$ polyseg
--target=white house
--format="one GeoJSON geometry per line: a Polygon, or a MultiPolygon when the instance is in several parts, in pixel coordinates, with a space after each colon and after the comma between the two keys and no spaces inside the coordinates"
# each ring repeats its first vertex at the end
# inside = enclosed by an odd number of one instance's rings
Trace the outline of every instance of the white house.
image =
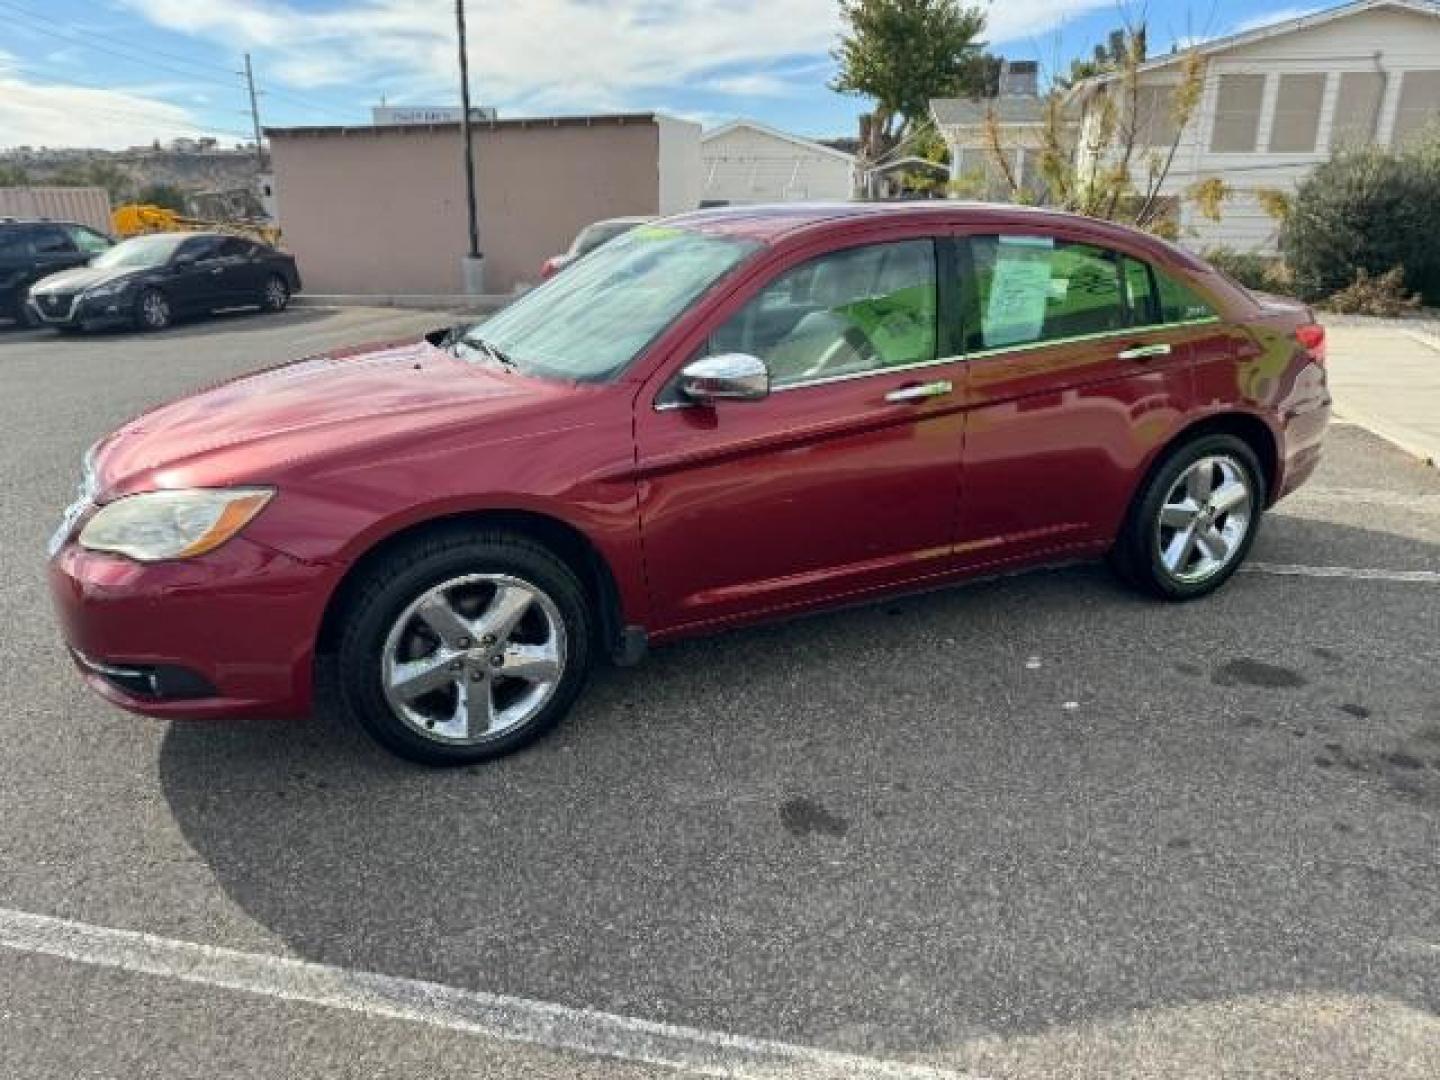
{"type": "Polygon", "coordinates": [[[736,120],[704,133],[701,140],[702,200],[740,204],[807,200],[848,200],[853,194],[855,162],[851,154],[748,120],[736,120]]]}
{"type": "MultiPolygon", "coordinates": [[[[1196,248],[1224,246],[1242,250],[1274,250],[1278,224],[1262,210],[1256,189],[1292,191],[1300,180],[1341,145],[1367,143],[1397,146],[1440,119],[1440,5],[1426,0],[1358,0],[1344,5],[1197,45],[1206,62],[1205,84],[1198,110],[1179,139],[1177,156],[1161,192],[1177,195],[1196,181],[1219,176],[1232,191],[1218,222],[1207,220],[1186,202],[1180,211],[1183,240],[1196,248]]],[[[1140,125],[1154,146],[1169,146],[1175,131],[1167,121],[1173,89],[1180,80],[1180,53],[1145,62],[1141,69],[1139,109],[1153,119],[1140,125]]],[[[1095,120],[1099,95],[1116,92],[1116,77],[1109,75],[1077,85],[1070,98],[1082,116],[1079,147],[1086,146],[1086,124],[1095,120]]]]}
{"type": "MultiPolygon", "coordinates": [[[[1232,190],[1218,223],[1201,216],[1187,200],[1181,206],[1182,242],[1198,249],[1223,246],[1240,250],[1273,251],[1278,224],[1264,212],[1255,193],[1261,188],[1292,192],[1298,182],[1342,145],[1360,143],[1399,145],[1440,119],[1440,4],[1424,0],[1357,0],[1351,3],[1195,45],[1205,62],[1205,80],[1200,104],[1179,139],[1176,156],[1160,193],[1177,197],[1195,182],[1217,176],[1232,190]]],[[[1131,162],[1140,184],[1151,152],[1170,147],[1176,135],[1170,118],[1172,94],[1180,81],[1184,53],[1173,53],[1147,61],[1140,68],[1137,108],[1141,147],[1131,162]]],[[[1065,113],[1078,119],[1077,152],[1083,156],[1100,111],[1101,95],[1120,92],[1117,74],[1079,82],[1066,96],[1065,113]]],[[[946,111],[951,103],[935,101],[931,111],[952,145],[974,137],[975,110],[946,111]]],[[[1031,116],[1000,117],[1018,123],[1012,146],[1039,130],[1031,116]]],[[[962,166],[975,155],[954,158],[962,166]]]]}

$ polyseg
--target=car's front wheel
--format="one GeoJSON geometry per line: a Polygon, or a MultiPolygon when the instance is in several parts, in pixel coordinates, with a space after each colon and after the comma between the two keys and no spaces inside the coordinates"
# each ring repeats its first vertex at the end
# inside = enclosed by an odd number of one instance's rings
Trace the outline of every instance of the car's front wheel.
{"type": "Polygon", "coordinates": [[[401,756],[427,764],[456,765],[501,756],[534,741],[561,721],[582,688],[590,661],[592,620],[584,588],[564,562],[528,538],[510,533],[441,531],[389,552],[367,569],[350,594],[338,651],[340,691],[346,710],[382,745],[401,756]]]}
{"type": "Polygon", "coordinates": [[[290,298],[290,290],[283,277],[277,274],[269,277],[266,282],[262,296],[262,306],[265,310],[273,312],[283,311],[288,305],[290,298]]]}
{"type": "Polygon", "coordinates": [[[1137,495],[1109,559],[1124,581],[1142,590],[1167,599],[1184,600],[1198,597],[1216,590],[1237,570],[1253,543],[1266,498],[1264,475],[1255,453],[1247,443],[1232,434],[1217,434],[1195,438],[1172,451],[1137,495]]]}
{"type": "Polygon", "coordinates": [[[146,288],[138,297],[136,307],[136,325],[143,330],[159,331],[166,328],[172,323],[172,312],[168,298],[161,290],[154,288],[146,288]]]}

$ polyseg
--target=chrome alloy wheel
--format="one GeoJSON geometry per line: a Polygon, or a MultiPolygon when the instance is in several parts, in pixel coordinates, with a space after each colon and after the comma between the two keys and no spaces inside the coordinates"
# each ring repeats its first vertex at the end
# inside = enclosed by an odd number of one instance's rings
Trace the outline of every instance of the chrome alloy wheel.
{"type": "Polygon", "coordinates": [[[283,280],[278,277],[271,277],[266,285],[264,297],[265,306],[274,311],[280,311],[286,306],[289,296],[288,288],[283,280]]]}
{"type": "Polygon", "coordinates": [[[1254,493],[1247,469],[1229,455],[1211,455],[1197,460],[1177,479],[1162,504],[1156,525],[1159,556],[1165,570],[1177,581],[1189,584],[1204,581],[1225,569],[1233,561],[1242,546],[1254,519],[1254,493]]]}
{"type": "Polygon", "coordinates": [[[407,726],[426,739],[449,744],[476,744],[502,736],[532,720],[552,697],[562,678],[567,658],[566,630],[559,609],[549,596],[532,584],[504,574],[473,574],[451,579],[428,590],[403,610],[387,635],[382,655],[384,693],[392,710],[407,726]]]}
{"type": "Polygon", "coordinates": [[[154,329],[163,329],[170,323],[170,309],[168,301],[163,294],[156,290],[150,290],[143,295],[141,302],[142,318],[147,327],[154,329]]]}

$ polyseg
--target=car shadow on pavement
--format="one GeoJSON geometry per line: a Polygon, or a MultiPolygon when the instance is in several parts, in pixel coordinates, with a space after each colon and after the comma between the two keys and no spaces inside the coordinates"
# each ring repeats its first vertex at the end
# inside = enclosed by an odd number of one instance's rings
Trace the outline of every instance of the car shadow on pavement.
{"type": "MultiPolygon", "coordinates": [[[[1437,955],[1400,944],[1440,940],[1434,848],[1440,816],[1440,693],[1433,678],[1436,586],[1244,574],[1206,602],[1167,606],[1123,593],[1099,567],[1079,566],[1014,577],[664,648],[637,670],[601,670],[572,718],[551,738],[511,759],[454,771],[427,771],[389,758],[326,712],[305,723],[171,725],[160,756],[163,789],[183,833],[234,903],[309,959],[666,1020],[875,1053],[932,1053],[1160,1008],[1311,990],[1440,1007],[1437,955]]],[[[1336,552],[1386,551],[1410,566],[1440,567],[1440,545],[1323,522],[1291,519],[1265,557],[1287,562],[1309,543],[1336,552]]]]}
{"type": "Polygon", "coordinates": [[[87,341],[112,341],[119,339],[142,341],[197,337],[211,334],[276,329],[282,327],[301,326],[321,320],[333,313],[327,309],[310,307],[294,307],[281,312],[271,312],[248,308],[228,309],[209,315],[182,318],[161,332],[122,327],[108,328],[85,332],[66,333],[43,325],[26,328],[17,323],[0,320],[0,344],[10,341],[51,339],[71,343],[87,341]]]}

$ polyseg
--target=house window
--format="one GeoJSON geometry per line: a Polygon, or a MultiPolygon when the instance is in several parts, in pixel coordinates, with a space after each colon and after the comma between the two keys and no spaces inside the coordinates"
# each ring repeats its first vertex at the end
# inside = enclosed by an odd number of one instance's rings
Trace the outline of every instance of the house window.
{"type": "Polygon", "coordinates": [[[1270,137],[1269,150],[1275,153],[1312,153],[1316,148],[1321,106],[1324,95],[1327,75],[1321,73],[1304,74],[1284,74],[1280,76],[1273,124],[1270,137]]]}
{"type": "Polygon", "coordinates": [[[1135,145],[1139,147],[1168,148],[1173,144],[1179,134],[1174,113],[1174,88],[1167,86],[1142,86],[1137,89],[1135,103],[1135,145]]]}
{"type": "Polygon", "coordinates": [[[1260,116],[1266,78],[1263,74],[1232,74],[1219,77],[1215,117],[1210,150],[1219,153],[1247,153],[1256,151],[1260,116]]]}
{"type": "Polygon", "coordinates": [[[1385,73],[1369,71],[1356,71],[1342,73],[1336,106],[1331,141],[1332,148],[1350,145],[1365,145],[1374,141],[1386,84],[1385,73]]]}
{"type": "Polygon", "coordinates": [[[1436,127],[1440,119],[1440,71],[1406,71],[1403,76],[1392,141],[1393,145],[1399,145],[1429,129],[1436,127]]]}

